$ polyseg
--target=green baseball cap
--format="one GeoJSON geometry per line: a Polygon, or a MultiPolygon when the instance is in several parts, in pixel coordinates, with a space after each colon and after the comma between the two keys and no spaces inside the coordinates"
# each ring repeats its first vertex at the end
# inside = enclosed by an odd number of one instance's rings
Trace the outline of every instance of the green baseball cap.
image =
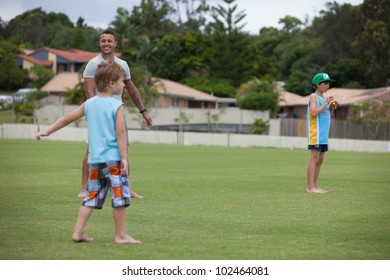
{"type": "Polygon", "coordinates": [[[312,81],[314,85],[316,85],[322,82],[327,82],[334,81],[336,80],[332,80],[327,73],[318,73],[313,77],[312,81]]]}

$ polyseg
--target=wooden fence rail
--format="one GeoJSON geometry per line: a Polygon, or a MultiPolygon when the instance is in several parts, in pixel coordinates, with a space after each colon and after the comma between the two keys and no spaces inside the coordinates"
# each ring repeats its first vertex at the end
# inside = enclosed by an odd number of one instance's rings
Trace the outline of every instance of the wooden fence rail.
{"type": "MultiPolygon", "coordinates": [[[[390,140],[390,122],[369,122],[355,123],[348,121],[332,120],[330,132],[330,138],[351,139],[378,140],[390,140]]],[[[281,121],[280,136],[291,136],[306,137],[306,121],[302,119],[292,119],[283,118],[281,121]]]]}

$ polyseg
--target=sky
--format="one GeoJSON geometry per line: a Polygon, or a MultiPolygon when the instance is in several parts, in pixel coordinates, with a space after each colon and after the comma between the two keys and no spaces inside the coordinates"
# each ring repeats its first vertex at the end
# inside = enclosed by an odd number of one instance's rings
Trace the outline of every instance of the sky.
{"type": "MultiPolygon", "coordinates": [[[[134,5],[139,5],[142,0],[56,0],[0,0],[0,16],[3,21],[8,21],[28,10],[40,7],[46,12],[65,13],[74,24],[80,16],[84,18],[84,22],[89,26],[98,27],[105,29],[115,19],[117,8],[122,7],[131,12],[134,5]]],[[[246,25],[243,30],[252,34],[258,34],[260,29],[264,27],[273,27],[280,28],[278,21],[286,16],[293,16],[304,22],[307,17],[310,20],[319,15],[319,12],[326,9],[325,3],[335,1],[333,0],[236,0],[237,7],[237,11],[245,10],[247,15],[243,21],[246,25]]],[[[364,0],[335,0],[339,4],[348,3],[354,5],[362,4],[364,0]]],[[[209,0],[210,5],[224,4],[222,0],[209,0]]]]}

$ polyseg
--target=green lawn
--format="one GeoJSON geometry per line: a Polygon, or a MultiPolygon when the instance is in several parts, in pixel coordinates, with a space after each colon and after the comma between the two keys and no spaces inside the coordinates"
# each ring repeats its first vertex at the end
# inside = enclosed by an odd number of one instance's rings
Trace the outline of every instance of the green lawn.
{"type": "Polygon", "coordinates": [[[12,123],[13,119],[12,114],[12,110],[3,110],[5,111],[0,110],[0,124],[5,123],[12,123]]]}
{"type": "Polygon", "coordinates": [[[32,117],[28,116],[20,116],[17,121],[16,118],[16,116],[13,116],[12,111],[13,110],[9,109],[2,111],[1,109],[0,112],[0,124],[6,123],[10,123],[12,124],[13,122],[18,123],[25,123],[29,124],[33,123],[33,121],[32,117]]]}
{"type": "Polygon", "coordinates": [[[0,259],[58,259],[82,259],[171,260],[268,259],[272,260],[343,259],[390,259],[390,154],[339,152],[331,151],[327,154],[320,179],[321,187],[330,191],[327,195],[305,194],[306,180],[306,168],[310,153],[304,150],[241,148],[133,144],[128,148],[132,167],[131,181],[135,191],[145,196],[145,199],[135,199],[127,212],[127,226],[129,234],[143,241],[142,246],[113,245],[113,223],[109,200],[102,211],[95,211],[87,227],[87,234],[96,238],[93,243],[81,244],[71,242],[71,235],[81,201],[76,197],[80,183],[81,160],[87,144],[55,141],[0,140],[0,259]]]}

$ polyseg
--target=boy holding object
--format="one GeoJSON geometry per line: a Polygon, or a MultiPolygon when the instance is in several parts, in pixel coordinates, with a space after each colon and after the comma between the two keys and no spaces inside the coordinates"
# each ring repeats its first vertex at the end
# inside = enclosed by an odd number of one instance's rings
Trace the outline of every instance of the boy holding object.
{"type": "Polygon", "coordinates": [[[313,77],[312,81],[316,92],[310,96],[307,112],[306,122],[308,135],[308,148],[311,152],[310,159],[307,170],[307,187],[306,191],[310,193],[316,193],[323,194],[328,192],[318,186],[318,179],[321,167],[325,157],[325,153],[328,149],[328,142],[331,119],[330,110],[334,110],[337,106],[337,102],[333,100],[333,96],[324,97],[324,93],[328,92],[330,81],[332,81],[327,73],[318,73],[313,77]]]}
{"type": "Polygon", "coordinates": [[[115,225],[115,234],[114,243],[119,244],[137,244],[142,243],[127,234],[125,227],[125,208],[130,206],[129,166],[127,148],[127,136],[125,125],[123,103],[112,96],[123,93],[125,72],[121,66],[114,62],[112,63],[103,63],[97,68],[94,78],[99,93],[82,104],[75,110],[67,114],[58,120],[45,131],[37,132],[36,137],[37,141],[47,136],[73,122],[85,115],[87,119],[89,152],[88,159],[89,169],[88,190],[80,208],[72,237],[74,242],[88,242],[94,239],[84,234],[86,225],[94,209],[102,209],[107,192],[110,191],[115,225]]]}

